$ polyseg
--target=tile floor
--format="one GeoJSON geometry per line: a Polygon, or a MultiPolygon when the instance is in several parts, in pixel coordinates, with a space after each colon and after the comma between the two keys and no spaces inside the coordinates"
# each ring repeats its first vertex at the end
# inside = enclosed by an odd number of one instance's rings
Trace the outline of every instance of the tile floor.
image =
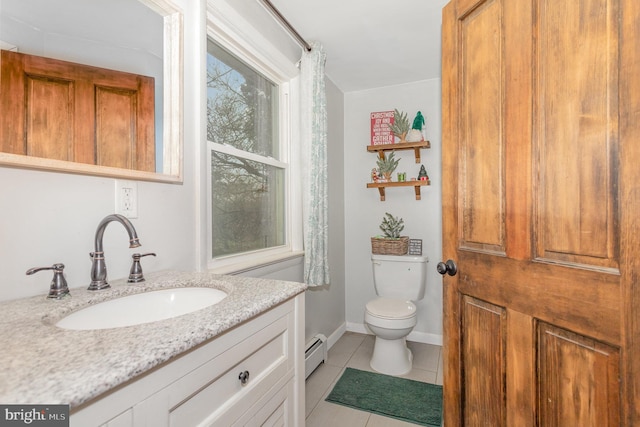
{"type": "MultiPolygon", "coordinates": [[[[324,400],[335,384],[346,367],[369,371],[373,371],[369,365],[374,343],[374,336],[350,332],[346,332],[334,345],[329,351],[327,360],[316,369],[308,378],[306,382],[306,427],[343,427],[391,427],[416,426],[409,423],[327,402],[324,400]]],[[[408,347],[412,350],[414,357],[412,370],[407,374],[402,376],[410,379],[442,385],[442,352],[440,346],[412,342],[408,342],[408,347]]]]}

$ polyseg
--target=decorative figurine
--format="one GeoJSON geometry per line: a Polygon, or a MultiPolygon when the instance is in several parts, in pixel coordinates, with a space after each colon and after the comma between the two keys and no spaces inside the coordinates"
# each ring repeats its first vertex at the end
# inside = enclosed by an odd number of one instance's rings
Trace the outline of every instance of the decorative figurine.
{"type": "Polygon", "coordinates": [[[371,178],[372,182],[378,182],[379,180],[378,170],[375,168],[374,167],[371,171],[371,178]]]}
{"type": "Polygon", "coordinates": [[[422,133],[422,128],[425,123],[425,120],[420,111],[418,111],[415,118],[413,122],[412,129],[407,132],[406,139],[407,142],[419,142],[424,140],[424,137],[422,133]]]}
{"type": "Polygon", "coordinates": [[[423,164],[421,166],[418,177],[419,180],[429,180],[429,178],[426,170],[423,164]]]}

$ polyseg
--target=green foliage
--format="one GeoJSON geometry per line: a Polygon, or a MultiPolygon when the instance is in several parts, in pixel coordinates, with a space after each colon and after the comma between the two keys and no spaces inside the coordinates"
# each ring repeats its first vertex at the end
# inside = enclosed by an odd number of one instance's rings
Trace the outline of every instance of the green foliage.
{"type": "Polygon", "coordinates": [[[393,238],[395,239],[400,238],[400,234],[404,227],[403,219],[401,218],[399,219],[387,212],[383,218],[380,228],[383,232],[386,238],[393,238]]]}
{"type": "Polygon", "coordinates": [[[407,117],[407,114],[396,109],[394,109],[394,123],[391,125],[389,125],[389,129],[393,132],[395,136],[400,137],[404,136],[409,131],[410,127],[409,121],[407,117]]]}
{"type": "Polygon", "coordinates": [[[393,173],[393,172],[397,167],[400,159],[394,159],[395,151],[392,151],[391,153],[383,158],[378,158],[377,164],[380,174],[384,175],[393,173]]]}

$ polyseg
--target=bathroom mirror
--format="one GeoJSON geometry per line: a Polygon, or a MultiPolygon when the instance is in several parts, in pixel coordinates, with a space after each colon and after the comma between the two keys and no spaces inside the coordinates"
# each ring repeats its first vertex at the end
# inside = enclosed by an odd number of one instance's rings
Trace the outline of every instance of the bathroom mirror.
{"type": "Polygon", "coordinates": [[[0,166],[7,166],[161,182],[182,182],[182,130],[183,110],[182,101],[183,75],[183,12],[168,0],[0,0],[0,48],[27,54],[153,77],[155,81],[155,140],[156,162],[155,172],[148,172],[0,152],[0,166]]]}

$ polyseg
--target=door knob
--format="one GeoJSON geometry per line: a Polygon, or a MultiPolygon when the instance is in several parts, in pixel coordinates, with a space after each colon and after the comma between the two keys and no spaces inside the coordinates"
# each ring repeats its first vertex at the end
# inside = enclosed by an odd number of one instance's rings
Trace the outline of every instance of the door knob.
{"type": "Polygon", "coordinates": [[[447,274],[450,276],[454,276],[457,272],[457,266],[455,262],[450,259],[445,262],[439,262],[436,267],[438,272],[442,275],[447,274]]]}

